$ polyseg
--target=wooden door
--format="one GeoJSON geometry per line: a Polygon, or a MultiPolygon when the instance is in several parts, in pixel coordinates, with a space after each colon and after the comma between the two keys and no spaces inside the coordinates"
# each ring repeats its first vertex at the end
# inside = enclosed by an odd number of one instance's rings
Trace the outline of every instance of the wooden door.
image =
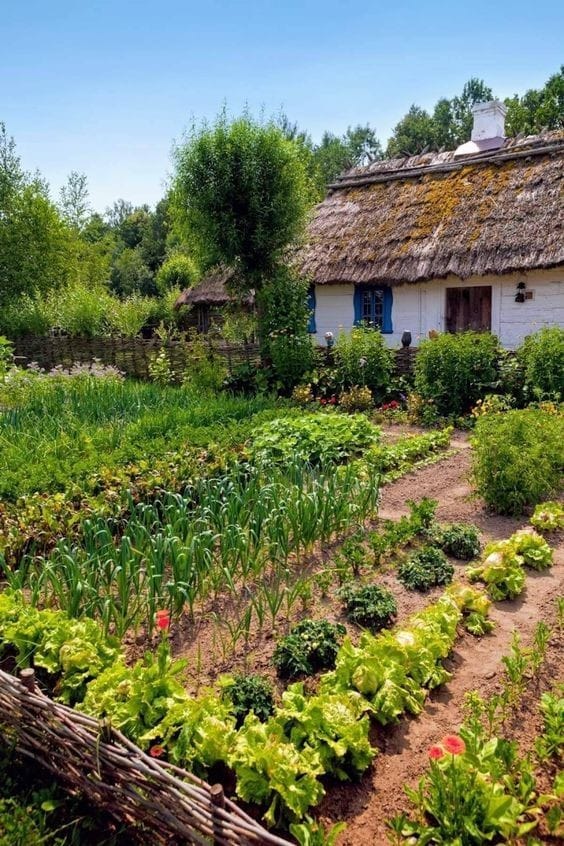
{"type": "Polygon", "coordinates": [[[491,331],[491,312],[492,290],[491,286],[474,286],[468,287],[446,288],[446,331],[453,333],[469,330],[478,331],[491,331]]]}

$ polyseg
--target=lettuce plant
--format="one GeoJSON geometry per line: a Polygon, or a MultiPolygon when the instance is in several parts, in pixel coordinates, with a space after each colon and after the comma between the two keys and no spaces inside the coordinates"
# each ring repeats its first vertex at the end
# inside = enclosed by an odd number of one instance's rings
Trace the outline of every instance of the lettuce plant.
{"type": "Polygon", "coordinates": [[[552,566],[553,560],[553,554],[551,548],[541,535],[531,528],[525,528],[517,532],[510,538],[510,542],[513,543],[516,553],[522,557],[525,565],[536,570],[543,570],[552,566]]]}
{"type": "Polygon", "coordinates": [[[515,545],[509,540],[504,540],[495,543],[489,544],[484,551],[484,559],[481,565],[467,569],[467,575],[470,581],[483,581],[490,596],[495,602],[507,599],[513,599],[521,593],[525,584],[525,573],[523,569],[523,557],[516,552],[515,545]]]}
{"type": "Polygon", "coordinates": [[[532,526],[540,532],[546,532],[564,529],[564,505],[556,501],[549,501],[537,505],[530,521],[532,526]]]}

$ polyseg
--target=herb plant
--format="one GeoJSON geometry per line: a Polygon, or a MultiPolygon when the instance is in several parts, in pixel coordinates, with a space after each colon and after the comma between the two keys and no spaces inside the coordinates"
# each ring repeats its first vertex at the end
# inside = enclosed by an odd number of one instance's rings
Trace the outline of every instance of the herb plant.
{"type": "Polygon", "coordinates": [[[397,604],[391,591],[374,584],[359,586],[349,581],[338,592],[345,605],[347,617],[350,621],[374,631],[378,631],[383,628],[390,625],[397,613],[397,604]]]}

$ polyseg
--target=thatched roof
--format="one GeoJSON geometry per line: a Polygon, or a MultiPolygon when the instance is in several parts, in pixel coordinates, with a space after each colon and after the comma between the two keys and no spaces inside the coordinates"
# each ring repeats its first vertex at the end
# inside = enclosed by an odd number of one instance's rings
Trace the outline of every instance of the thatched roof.
{"type": "MultiPolygon", "coordinates": [[[[184,305],[215,305],[220,306],[238,300],[228,289],[235,275],[235,271],[231,268],[217,267],[212,270],[194,287],[184,290],[175,302],[175,308],[179,308],[184,305]]],[[[255,300],[252,293],[241,299],[246,304],[250,304],[255,300]]]]}
{"type": "Polygon", "coordinates": [[[563,210],[564,130],[521,139],[507,139],[501,149],[457,158],[455,152],[433,153],[376,163],[346,172],[330,188],[329,196],[320,204],[310,225],[307,244],[299,253],[300,270],[318,284],[378,282],[392,284],[442,278],[453,274],[465,279],[471,275],[498,274],[556,266],[564,263],[563,210]]]}

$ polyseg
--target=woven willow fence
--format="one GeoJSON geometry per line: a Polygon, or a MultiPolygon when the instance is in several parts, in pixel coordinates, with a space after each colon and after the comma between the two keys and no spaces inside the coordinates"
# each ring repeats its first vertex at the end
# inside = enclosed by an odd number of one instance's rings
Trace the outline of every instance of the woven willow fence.
{"type": "MultiPolygon", "coordinates": [[[[140,338],[57,336],[20,337],[14,340],[14,352],[20,365],[27,366],[33,362],[48,371],[56,367],[69,368],[75,363],[89,363],[97,360],[106,365],[113,365],[127,375],[148,380],[151,360],[164,348],[170,362],[171,368],[180,375],[189,369],[194,356],[190,343],[180,340],[161,341],[157,338],[146,339],[140,338]]],[[[258,344],[230,344],[219,342],[206,342],[209,352],[221,357],[231,374],[241,364],[257,365],[260,361],[258,344]]]]}
{"type": "Polygon", "coordinates": [[[181,769],[150,757],[112,727],[51,700],[36,689],[32,670],[23,670],[21,680],[0,670],[0,729],[3,736],[19,753],[46,768],[72,793],[84,796],[121,823],[141,826],[142,841],[154,844],[195,844],[199,846],[290,846],[289,842],[269,833],[225,796],[221,785],[212,786],[181,769]]]}
{"type": "MultiPolygon", "coordinates": [[[[47,371],[56,367],[69,368],[75,363],[89,363],[99,359],[103,364],[115,366],[127,375],[148,380],[150,362],[163,348],[166,352],[172,369],[180,375],[189,369],[193,354],[189,343],[182,341],[162,341],[158,339],[100,337],[96,338],[39,336],[18,338],[14,342],[14,351],[20,365],[27,366],[34,362],[47,371]]],[[[221,357],[231,374],[240,365],[260,365],[259,344],[231,344],[207,341],[209,352],[221,357]]],[[[413,370],[416,348],[411,347],[395,350],[395,371],[397,375],[409,375],[413,370]]]]}

